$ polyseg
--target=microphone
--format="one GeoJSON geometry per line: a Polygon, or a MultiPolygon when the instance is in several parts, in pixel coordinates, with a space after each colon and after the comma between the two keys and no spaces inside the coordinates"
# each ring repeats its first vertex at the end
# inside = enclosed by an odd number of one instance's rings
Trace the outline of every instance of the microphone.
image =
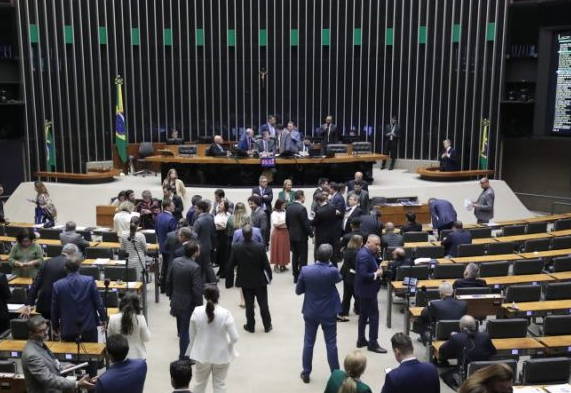
{"type": "Polygon", "coordinates": [[[108,289],[110,284],[110,280],[107,278],[105,278],[104,283],[105,288],[108,289]]]}

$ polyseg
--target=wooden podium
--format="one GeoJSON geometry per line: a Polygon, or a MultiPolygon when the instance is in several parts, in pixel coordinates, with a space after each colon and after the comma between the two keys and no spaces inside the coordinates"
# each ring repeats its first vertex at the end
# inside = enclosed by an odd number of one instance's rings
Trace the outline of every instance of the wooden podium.
{"type": "Polygon", "coordinates": [[[427,224],[431,222],[431,218],[428,204],[413,205],[391,204],[384,205],[381,205],[380,210],[383,223],[391,222],[395,224],[395,226],[403,226],[407,221],[405,214],[409,212],[414,212],[416,215],[416,223],[427,224]]]}
{"type": "Polygon", "coordinates": [[[96,205],[96,226],[100,226],[113,228],[113,219],[116,212],[117,207],[112,205],[96,205]]]}

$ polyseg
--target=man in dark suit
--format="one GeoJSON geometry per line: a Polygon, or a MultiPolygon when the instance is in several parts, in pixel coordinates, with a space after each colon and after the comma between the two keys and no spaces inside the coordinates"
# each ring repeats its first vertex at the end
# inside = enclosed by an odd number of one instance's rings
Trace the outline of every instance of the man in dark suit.
{"type": "Polygon", "coordinates": [[[357,180],[354,185],[354,189],[352,191],[348,191],[348,195],[347,199],[352,195],[357,196],[358,200],[359,206],[364,213],[368,214],[370,210],[370,200],[368,191],[363,189],[363,181],[357,180]]]}
{"type": "Polygon", "coordinates": [[[432,221],[432,227],[440,232],[445,229],[451,229],[453,224],[457,219],[457,214],[453,206],[449,201],[443,199],[429,198],[428,203],[432,221]]]}
{"type": "Polygon", "coordinates": [[[451,140],[447,139],[443,141],[444,149],[439,159],[440,163],[440,170],[444,172],[454,171],[458,171],[460,168],[457,153],[455,149],[451,145],[451,140]]]}
{"type": "Polygon", "coordinates": [[[269,227],[268,229],[269,221],[268,216],[263,209],[261,199],[258,195],[253,195],[247,199],[251,210],[251,221],[253,226],[260,229],[262,236],[264,240],[264,245],[267,245],[269,242],[269,227]]]}
{"type": "Polygon", "coordinates": [[[379,315],[378,300],[378,293],[380,289],[383,270],[379,267],[378,258],[380,251],[380,245],[381,241],[379,237],[375,235],[369,235],[366,242],[365,246],[358,251],[356,259],[355,294],[360,299],[360,311],[358,323],[358,337],[356,346],[359,348],[363,347],[367,347],[369,351],[379,353],[386,353],[387,351],[379,345],[378,340],[379,315]],[[369,326],[369,340],[365,340],[365,330],[367,323],[369,326]]]}
{"type": "Polygon", "coordinates": [[[473,201],[474,213],[477,219],[477,223],[488,223],[494,216],[494,206],[495,194],[493,189],[491,188],[489,180],[486,176],[479,181],[482,191],[477,200],[473,201]]]}
{"type": "Polygon", "coordinates": [[[373,234],[380,237],[382,234],[383,224],[381,220],[381,214],[378,206],[374,206],[370,213],[371,214],[365,214],[360,217],[361,223],[361,231],[363,234],[365,239],[371,234],[373,234]]]}
{"type": "Polygon", "coordinates": [[[39,270],[29,291],[23,315],[29,316],[31,312],[31,308],[36,304],[36,311],[40,313],[45,319],[51,319],[52,289],[54,283],[67,276],[67,272],[65,268],[65,263],[67,258],[76,258],[79,254],[79,248],[74,244],[66,244],[62,249],[62,254],[56,257],[48,259],[44,262],[39,270]]]}
{"type": "Polygon", "coordinates": [[[404,246],[404,239],[402,235],[394,233],[394,224],[391,222],[387,222],[385,226],[385,234],[381,238],[382,249],[383,251],[388,248],[399,247],[404,246]]]}
{"type": "Polygon", "coordinates": [[[253,129],[249,128],[247,128],[240,138],[237,145],[238,148],[246,152],[251,152],[254,148],[256,146],[254,138],[254,133],[253,129]]]}
{"type": "Polygon", "coordinates": [[[395,333],[391,339],[391,342],[395,358],[400,365],[386,374],[385,381],[381,393],[409,393],[413,392],[434,393],[440,393],[440,381],[437,369],[433,364],[421,362],[414,357],[412,341],[409,336],[402,333],[395,333]]]}
{"type": "MultiPolygon", "coordinates": [[[[315,199],[318,203],[319,207],[315,213],[312,221],[311,219],[311,224],[314,228],[315,236],[315,250],[322,244],[331,244],[334,250],[338,247],[340,236],[340,232],[339,228],[341,224],[336,213],[336,209],[332,204],[328,203],[327,198],[323,195],[318,195],[315,199]]],[[[333,257],[331,262],[336,265],[337,260],[333,257]]]]}
{"type": "Polygon", "coordinates": [[[22,353],[22,367],[27,393],[57,393],[63,391],[72,391],[78,388],[83,389],[91,389],[95,386],[89,381],[89,376],[85,376],[78,381],[69,380],[60,374],[63,367],[53,354],[47,347],[44,342],[49,339],[49,328],[46,320],[41,316],[33,316],[27,323],[29,334],[29,338],[22,353]]]}
{"type": "Polygon", "coordinates": [[[178,222],[183,216],[183,212],[184,208],[182,199],[179,195],[174,194],[172,186],[164,185],[163,188],[163,201],[167,199],[172,201],[174,206],[172,213],[174,217],[178,222]]]}
{"type": "Polygon", "coordinates": [[[468,364],[473,361],[483,361],[490,360],[497,352],[488,332],[478,332],[476,320],[472,316],[464,315],[460,320],[459,324],[460,328],[460,333],[453,333],[449,338],[439,349],[439,360],[458,359],[460,365],[463,359],[465,369],[468,364]]]}
{"type": "Polygon", "coordinates": [[[273,138],[276,137],[277,131],[276,133],[277,117],[275,116],[270,114],[267,118],[267,122],[261,125],[258,130],[259,134],[259,135],[263,135],[264,132],[267,132],[269,136],[273,138]]]}
{"type": "Polygon", "coordinates": [[[344,215],[342,223],[343,233],[344,234],[351,232],[351,228],[350,224],[354,218],[360,217],[364,213],[359,206],[359,197],[355,194],[351,194],[348,198],[348,205],[344,215]]]}
{"type": "Polygon", "coordinates": [[[275,140],[270,137],[269,131],[265,130],[267,131],[263,131],[261,135],[262,137],[260,140],[256,141],[258,151],[261,156],[266,156],[271,155],[275,153],[275,140]]]}
{"type": "Polygon", "coordinates": [[[458,246],[464,244],[472,244],[472,236],[470,231],[463,229],[463,225],[461,221],[455,221],[452,227],[452,231],[441,241],[441,245],[445,247],[445,254],[451,257],[458,257],[458,246]]]}
{"type": "Polygon", "coordinates": [[[446,281],[439,286],[439,291],[441,300],[434,300],[430,302],[428,306],[423,309],[419,320],[421,332],[420,340],[426,345],[429,339],[429,327],[433,324],[440,320],[451,320],[460,319],[462,316],[467,314],[467,303],[461,300],[457,300],[453,298],[454,291],[452,285],[446,281]]]}
{"type": "MultiPolygon", "coordinates": [[[[385,126],[384,134],[385,144],[385,154],[389,156],[391,160],[389,170],[392,170],[394,167],[398,152],[398,142],[400,138],[401,134],[401,127],[397,123],[397,117],[393,115],[390,121],[390,123],[385,126]]],[[[381,170],[386,169],[386,160],[383,160],[382,163],[381,170]]]]}
{"type": "Polygon", "coordinates": [[[340,246],[341,246],[341,250],[346,248],[348,243],[354,235],[357,235],[362,237],[360,238],[366,239],[367,236],[364,236],[363,232],[361,230],[361,220],[360,216],[355,218],[350,219],[350,227],[351,231],[343,235],[340,246]]]}
{"type": "Polygon", "coordinates": [[[193,226],[195,218],[196,218],[195,210],[196,204],[202,200],[202,196],[200,195],[194,195],[191,199],[191,206],[187,212],[186,217],[189,226],[193,226]]]}
{"type": "MultiPolygon", "coordinates": [[[[262,175],[259,179],[259,186],[252,188],[252,196],[258,196],[260,199],[260,203],[259,205],[265,213],[267,217],[266,228],[266,233],[267,237],[263,236],[266,242],[266,247],[269,243],[270,228],[270,217],[272,209],[273,193],[272,188],[268,186],[268,181],[267,177],[262,175]]],[[[261,228],[263,232],[263,228],[259,227],[261,228]]]]}
{"type": "Polygon", "coordinates": [[[257,299],[264,327],[266,334],[272,330],[271,318],[268,303],[267,285],[272,281],[272,272],[264,246],[260,244],[256,243],[252,240],[252,226],[248,224],[242,228],[245,242],[241,243],[234,243],[227,269],[226,288],[230,288],[234,286],[234,268],[237,267],[235,285],[241,288],[244,296],[247,322],[244,326],[244,330],[254,334],[255,326],[254,299],[257,299]]]}
{"type": "Polygon", "coordinates": [[[165,288],[166,278],[170,257],[168,250],[166,247],[166,238],[168,233],[174,231],[177,226],[177,222],[172,213],[174,206],[171,200],[167,199],[162,201],[162,212],[158,214],[155,220],[155,231],[157,238],[157,240],[162,257],[161,274],[161,293],[165,293],[165,288]]]}
{"type": "Polygon", "coordinates": [[[129,351],[129,344],[126,337],[120,334],[117,334],[107,337],[106,344],[106,350],[112,363],[107,369],[97,380],[95,390],[98,393],[104,393],[125,392],[142,393],[147,373],[147,362],[143,359],[128,359],[127,355],[129,351]]]}
{"type": "Polygon", "coordinates": [[[407,232],[421,232],[422,230],[422,224],[416,222],[416,214],[413,212],[407,212],[405,215],[407,219],[407,223],[402,226],[400,230],[400,234],[403,234],[407,232]]]}
{"type": "MultiPolygon", "coordinates": [[[[95,282],[92,277],[79,274],[80,263],[79,254],[72,257],[66,257],[65,268],[68,274],[65,278],[59,280],[53,284],[51,311],[52,328],[55,334],[61,336],[62,341],[73,342],[80,336],[82,342],[98,342],[98,332],[97,327],[106,323],[106,312],[95,282]]],[[[97,366],[96,362],[90,365],[89,370],[90,374],[93,378],[97,373],[97,366]]]]}
{"type": "MultiPolygon", "coordinates": [[[[175,248],[170,253],[169,271],[172,266],[172,261],[178,258],[185,256],[185,245],[194,238],[194,234],[191,228],[187,227],[181,227],[177,232],[177,243],[175,248]]],[[[169,292],[169,290],[167,287],[166,291],[169,292]]],[[[202,269],[201,274],[202,276],[202,269]]],[[[168,271],[167,274],[168,277],[168,271]]]]}
{"type": "Polygon", "coordinates": [[[180,335],[179,340],[179,360],[184,359],[189,342],[189,329],[190,319],[194,308],[203,304],[203,285],[201,270],[200,266],[196,263],[196,259],[201,251],[200,245],[197,241],[191,240],[184,246],[185,256],[174,259],[168,273],[167,282],[167,295],[171,301],[170,303],[171,309],[177,321],[177,329],[180,335]]]}
{"type": "Polygon", "coordinates": [[[170,368],[171,384],[174,389],[173,393],[192,393],[189,388],[190,382],[192,378],[192,364],[190,360],[178,360],[170,363],[170,368]]]}
{"type": "Polygon", "coordinates": [[[295,191],[294,202],[286,207],[286,226],[288,230],[292,255],[292,271],[294,283],[297,283],[299,272],[303,266],[307,266],[308,254],[308,238],[313,236],[313,232],[310,225],[306,208],[303,205],[305,198],[303,190],[295,191]]]}
{"type": "MultiPolygon", "coordinates": [[[[180,229],[184,227],[188,227],[188,221],[184,218],[178,221],[176,229],[167,233],[165,243],[165,248],[170,257],[170,261],[172,261],[175,250],[179,249],[183,245],[179,240],[178,233],[180,229]]],[[[182,254],[176,256],[182,256],[182,254]]]]}
{"type": "Polygon", "coordinates": [[[194,236],[200,242],[201,252],[195,261],[200,265],[204,283],[213,283],[217,281],[211,263],[211,251],[215,248],[217,241],[216,229],[212,215],[209,212],[209,205],[207,201],[203,200],[197,203],[196,210],[197,217],[195,220],[193,228],[194,236]]]}
{"type": "Polygon", "coordinates": [[[406,253],[404,249],[400,247],[395,248],[392,253],[393,260],[389,262],[387,271],[385,275],[387,277],[394,281],[397,276],[397,269],[401,267],[407,267],[414,266],[414,262],[409,258],[406,257],[406,253]],[[389,273],[390,271],[390,277],[389,273]]]}
{"type": "Polygon", "coordinates": [[[223,142],[223,138],[219,135],[215,135],[213,141],[213,142],[209,148],[206,152],[207,157],[208,156],[226,156],[228,155],[228,151],[222,146],[223,142]]]}
{"type": "Polygon", "coordinates": [[[218,203],[223,200],[225,200],[228,204],[228,212],[233,215],[234,209],[234,203],[232,202],[227,198],[226,199],[225,191],[222,189],[218,189],[214,191],[214,193],[215,201],[214,201],[211,213],[214,217],[218,212],[218,203]]]}
{"type": "Polygon", "coordinates": [[[73,221],[68,221],[65,225],[65,230],[59,235],[62,246],[64,246],[69,243],[75,244],[83,253],[86,247],[89,247],[90,243],[80,234],[76,232],[76,223],[73,221]]]}
{"type": "Polygon", "coordinates": [[[480,273],[480,269],[478,264],[474,263],[467,264],[463,274],[463,278],[455,280],[453,287],[454,290],[458,288],[486,287],[487,285],[486,281],[478,278],[480,273]]]}
{"type": "Polygon", "coordinates": [[[363,173],[358,171],[359,172],[355,172],[354,177],[354,179],[347,182],[346,184],[348,193],[354,190],[355,181],[360,180],[362,185],[362,189],[368,192],[368,183],[364,180],[363,179],[363,173]]]}
{"type": "Polygon", "coordinates": [[[326,345],[328,362],[331,372],[340,368],[338,359],[336,321],[337,316],[341,311],[341,303],[336,284],[342,280],[340,272],[329,262],[333,252],[332,246],[328,244],[321,244],[316,251],[316,260],[314,264],[302,268],[296,287],[296,295],[305,294],[302,309],[305,325],[303,356],[302,357],[303,369],[300,376],[304,383],[309,383],[312,366],[313,351],[318,327],[321,325],[326,345]]]}
{"type": "Polygon", "coordinates": [[[315,212],[317,209],[318,205],[316,201],[315,202],[315,198],[317,195],[326,194],[324,193],[329,194],[329,179],[325,178],[319,178],[318,181],[318,186],[314,191],[313,195],[312,196],[312,200],[311,211],[315,212]]]}
{"type": "Polygon", "coordinates": [[[333,122],[333,117],[329,114],[325,119],[325,123],[321,125],[317,135],[321,137],[321,149],[323,154],[326,151],[329,144],[334,144],[338,142],[337,126],[333,122]]]}

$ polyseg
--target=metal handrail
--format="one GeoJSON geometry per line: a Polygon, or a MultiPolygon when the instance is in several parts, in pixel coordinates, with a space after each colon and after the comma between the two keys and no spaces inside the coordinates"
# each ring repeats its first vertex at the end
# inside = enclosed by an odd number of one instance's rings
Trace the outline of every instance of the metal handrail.
{"type": "MultiPolygon", "coordinates": [[[[571,202],[571,198],[566,197],[554,196],[537,194],[527,193],[518,192],[514,192],[516,195],[521,196],[525,196],[541,198],[550,199],[555,199],[567,201],[571,202]]],[[[557,202],[552,202],[551,214],[554,214],[556,205],[565,206],[570,206],[571,208],[571,203],[557,202]]]]}

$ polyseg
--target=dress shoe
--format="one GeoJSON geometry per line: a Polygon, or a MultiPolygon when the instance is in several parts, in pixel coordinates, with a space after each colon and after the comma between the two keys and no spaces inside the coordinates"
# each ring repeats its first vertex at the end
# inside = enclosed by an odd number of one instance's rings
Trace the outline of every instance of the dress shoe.
{"type": "Polygon", "coordinates": [[[264,328],[265,333],[268,333],[273,330],[273,326],[272,325],[268,325],[270,326],[264,328]]]}
{"type": "Polygon", "coordinates": [[[374,346],[368,346],[368,351],[382,354],[386,354],[387,352],[387,350],[383,348],[378,345],[374,346]]]}
{"type": "Polygon", "coordinates": [[[356,348],[368,347],[369,344],[367,340],[362,340],[364,341],[357,341],[356,345],[358,347],[356,348]]]}
{"type": "Polygon", "coordinates": [[[349,318],[348,318],[344,316],[337,316],[336,318],[337,322],[346,322],[350,321],[349,318]]]}
{"type": "Polygon", "coordinates": [[[255,329],[254,328],[250,328],[246,325],[243,326],[244,330],[245,330],[251,333],[254,333],[255,331],[255,329]]]}
{"type": "Polygon", "coordinates": [[[309,374],[305,374],[304,372],[301,372],[300,377],[305,384],[306,382],[306,384],[310,382],[310,378],[309,374]]]}

